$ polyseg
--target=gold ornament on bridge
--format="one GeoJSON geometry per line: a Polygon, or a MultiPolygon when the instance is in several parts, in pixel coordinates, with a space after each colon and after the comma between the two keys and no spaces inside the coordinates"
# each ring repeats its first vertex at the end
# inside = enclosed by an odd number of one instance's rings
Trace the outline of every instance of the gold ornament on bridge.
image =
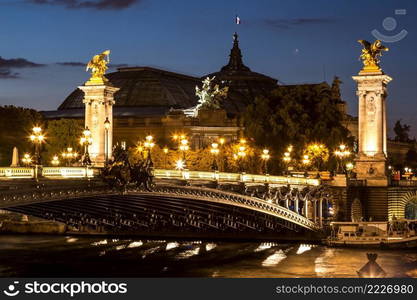
{"type": "Polygon", "coordinates": [[[376,72],[380,72],[382,71],[379,65],[381,56],[383,51],[389,51],[388,47],[383,46],[380,40],[377,40],[371,44],[371,43],[365,40],[358,40],[358,42],[362,44],[364,48],[362,50],[362,54],[361,52],[360,58],[362,61],[364,66],[361,72],[370,72],[368,73],[376,72]]]}
{"type": "Polygon", "coordinates": [[[109,57],[110,53],[110,50],[106,50],[100,54],[94,56],[87,65],[86,70],[86,71],[91,70],[91,77],[87,83],[85,84],[88,85],[100,85],[108,82],[108,79],[104,76],[108,67],[109,66],[107,66],[110,61],[109,57]]]}

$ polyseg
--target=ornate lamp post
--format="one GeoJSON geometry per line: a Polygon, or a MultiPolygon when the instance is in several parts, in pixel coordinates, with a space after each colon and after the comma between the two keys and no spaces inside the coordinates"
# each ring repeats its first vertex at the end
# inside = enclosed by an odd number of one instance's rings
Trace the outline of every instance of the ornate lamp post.
{"type": "Polygon", "coordinates": [[[311,162],[310,157],[309,159],[309,155],[303,155],[303,159],[302,162],[305,167],[307,167],[311,162]]]}
{"type": "Polygon", "coordinates": [[[236,155],[235,153],[235,158],[238,160],[239,170],[240,173],[243,173],[244,171],[243,161],[246,156],[246,146],[242,145],[247,141],[243,140],[244,142],[243,144],[241,139],[241,144],[238,149],[238,153],[236,155]]]}
{"type": "Polygon", "coordinates": [[[219,147],[219,144],[217,143],[213,143],[212,142],[210,151],[213,156],[213,162],[211,167],[213,171],[218,171],[217,156],[218,155],[220,151],[218,147],[219,147]]]}
{"type": "Polygon", "coordinates": [[[167,159],[169,151],[168,147],[164,147],[163,149],[164,157],[164,168],[167,169],[167,159]]]}
{"type": "Polygon", "coordinates": [[[60,163],[59,158],[56,154],[55,157],[54,155],[51,161],[51,164],[54,166],[58,166],[60,163]]]}
{"type": "Polygon", "coordinates": [[[351,153],[348,150],[345,145],[341,144],[337,150],[334,153],[338,160],[337,172],[340,173],[341,171],[344,172],[343,168],[345,158],[349,156],[350,156],[351,153]]]}
{"type": "Polygon", "coordinates": [[[151,156],[151,151],[155,144],[153,141],[153,136],[151,135],[147,135],[145,139],[146,141],[144,143],[144,147],[147,148],[148,152],[147,158],[149,161],[149,162],[153,164],[151,156]]]}
{"type": "Polygon", "coordinates": [[[109,130],[111,126],[111,124],[107,116],[106,119],[104,123],[105,135],[105,166],[109,165],[108,164],[109,158],[109,130]]]}
{"type": "Polygon", "coordinates": [[[185,169],[186,165],[186,151],[188,151],[189,150],[188,141],[185,137],[186,136],[183,136],[180,142],[179,150],[182,151],[182,156],[183,166],[185,169]]]}
{"type": "Polygon", "coordinates": [[[264,172],[266,176],[268,173],[268,162],[270,158],[269,150],[267,149],[263,149],[263,151],[261,155],[261,159],[263,160],[264,168],[264,172]]]}
{"type": "Polygon", "coordinates": [[[72,147],[68,147],[66,150],[66,153],[65,150],[62,154],[62,156],[67,162],[67,166],[70,166],[74,159],[76,159],[78,157],[78,153],[73,151],[73,149],[72,147]]]}
{"type": "Polygon", "coordinates": [[[82,160],[83,165],[87,167],[90,165],[91,165],[91,160],[89,154],[89,147],[92,143],[91,131],[90,131],[87,126],[83,132],[83,135],[80,140],[81,145],[84,146],[84,153],[83,162],[82,160]]]}
{"type": "Polygon", "coordinates": [[[45,139],[44,135],[42,133],[42,128],[37,126],[32,129],[32,134],[30,137],[31,141],[34,143],[35,149],[35,179],[38,180],[38,175],[39,167],[41,164],[41,155],[40,157],[41,145],[45,139]]]}
{"type": "Polygon", "coordinates": [[[290,163],[292,159],[291,157],[291,153],[293,149],[294,148],[290,145],[287,149],[287,150],[284,154],[283,159],[286,169],[284,173],[286,174],[289,173],[290,163]]]}
{"type": "Polygon", "coordinates": [[[32,159],[30,155],[31,154],[25,153],[22,159],[22,163],[26,166],[27,166],[27,167],[31,165],[32,161],[32,159]]]}

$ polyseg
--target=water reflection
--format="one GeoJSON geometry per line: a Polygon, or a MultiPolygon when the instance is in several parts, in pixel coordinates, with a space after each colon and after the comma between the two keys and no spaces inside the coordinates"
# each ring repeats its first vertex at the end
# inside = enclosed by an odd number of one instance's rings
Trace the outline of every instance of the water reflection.
{"type": "MultiPolygon", "coordinates": [[[[368,250],[337,249],[307,244],[291,244],[247,242],[171,241],[162,240],[124,239],[60,236],[0,236],[0,276],[5,277],[97,277],[102,276],[125,277],[293,277],[357,277],[356,273],[367,261],[366,254],[368,250]]],[[[390,277],[417,277],[417,254],[414,250],[404,251],[378,251],[378,262],[390,277]]]]}

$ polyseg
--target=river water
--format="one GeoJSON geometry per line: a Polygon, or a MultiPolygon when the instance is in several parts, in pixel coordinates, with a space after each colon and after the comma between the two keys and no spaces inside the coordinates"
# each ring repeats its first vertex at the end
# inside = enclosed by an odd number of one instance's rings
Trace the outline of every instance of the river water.
{"type": "MultiPolygon", "coordinates": [[[[0,237],[0,277],[233,277],[357,277],[356,272],[367,262],[366,253],[371,250],[341,249],[328,248],[320,245],[250,242],[245,242],[165,240],[153,240],[134,238],[117,239],[79,236],[39,236],[5,235],[0,237]]],[[[377,261],[390,277],[417,277],[417,250],[390,251],[371,251],[379,254],[377,261]]]]}

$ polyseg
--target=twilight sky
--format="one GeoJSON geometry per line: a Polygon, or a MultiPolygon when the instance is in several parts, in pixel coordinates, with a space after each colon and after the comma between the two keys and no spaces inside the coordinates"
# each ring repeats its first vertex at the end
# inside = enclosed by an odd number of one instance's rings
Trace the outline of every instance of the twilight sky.
{"type": "Polygon", "coordinates": [[[245,64],[253,70],[276,78],[285,84],[321,82],[325,79],[330,82],[335,74],[344,82],[342,89],[344,99],[348,102],[350,113],[356,115],[355,85],[351,77],[361,69],[361,63],[358,59],[361,48],[358,39],[375,40],[371,32],[375,29],[392,41],[404,29],[408,34],[399,41],[384,44],[391,48],[382,59],[383,70],[394,79],[389,86],[388,110],[390,126],[398,118],[412,125],[412,135],[417,135],[417,17],[417,2],[413,0],[261,0],[254,1],[222,0],[201,1],[194,0],[0,0],[0,105],[11,104],[43,110],[54,110],[76,86],[88,79],[88,74],[84,72],[84,65],[93,55],[108,49],[112,50],[111,58],[113,65],[124,64],[131,66],[152,66],[198,76],[216,71],[226,63],[231,46],[233,32],[238,31],[245,64]],[[237,13],[241,17],[242,25],[234,25],[234,18],[237,13]],[[395,9],[406,10],[397,15],[395,9]]]}

